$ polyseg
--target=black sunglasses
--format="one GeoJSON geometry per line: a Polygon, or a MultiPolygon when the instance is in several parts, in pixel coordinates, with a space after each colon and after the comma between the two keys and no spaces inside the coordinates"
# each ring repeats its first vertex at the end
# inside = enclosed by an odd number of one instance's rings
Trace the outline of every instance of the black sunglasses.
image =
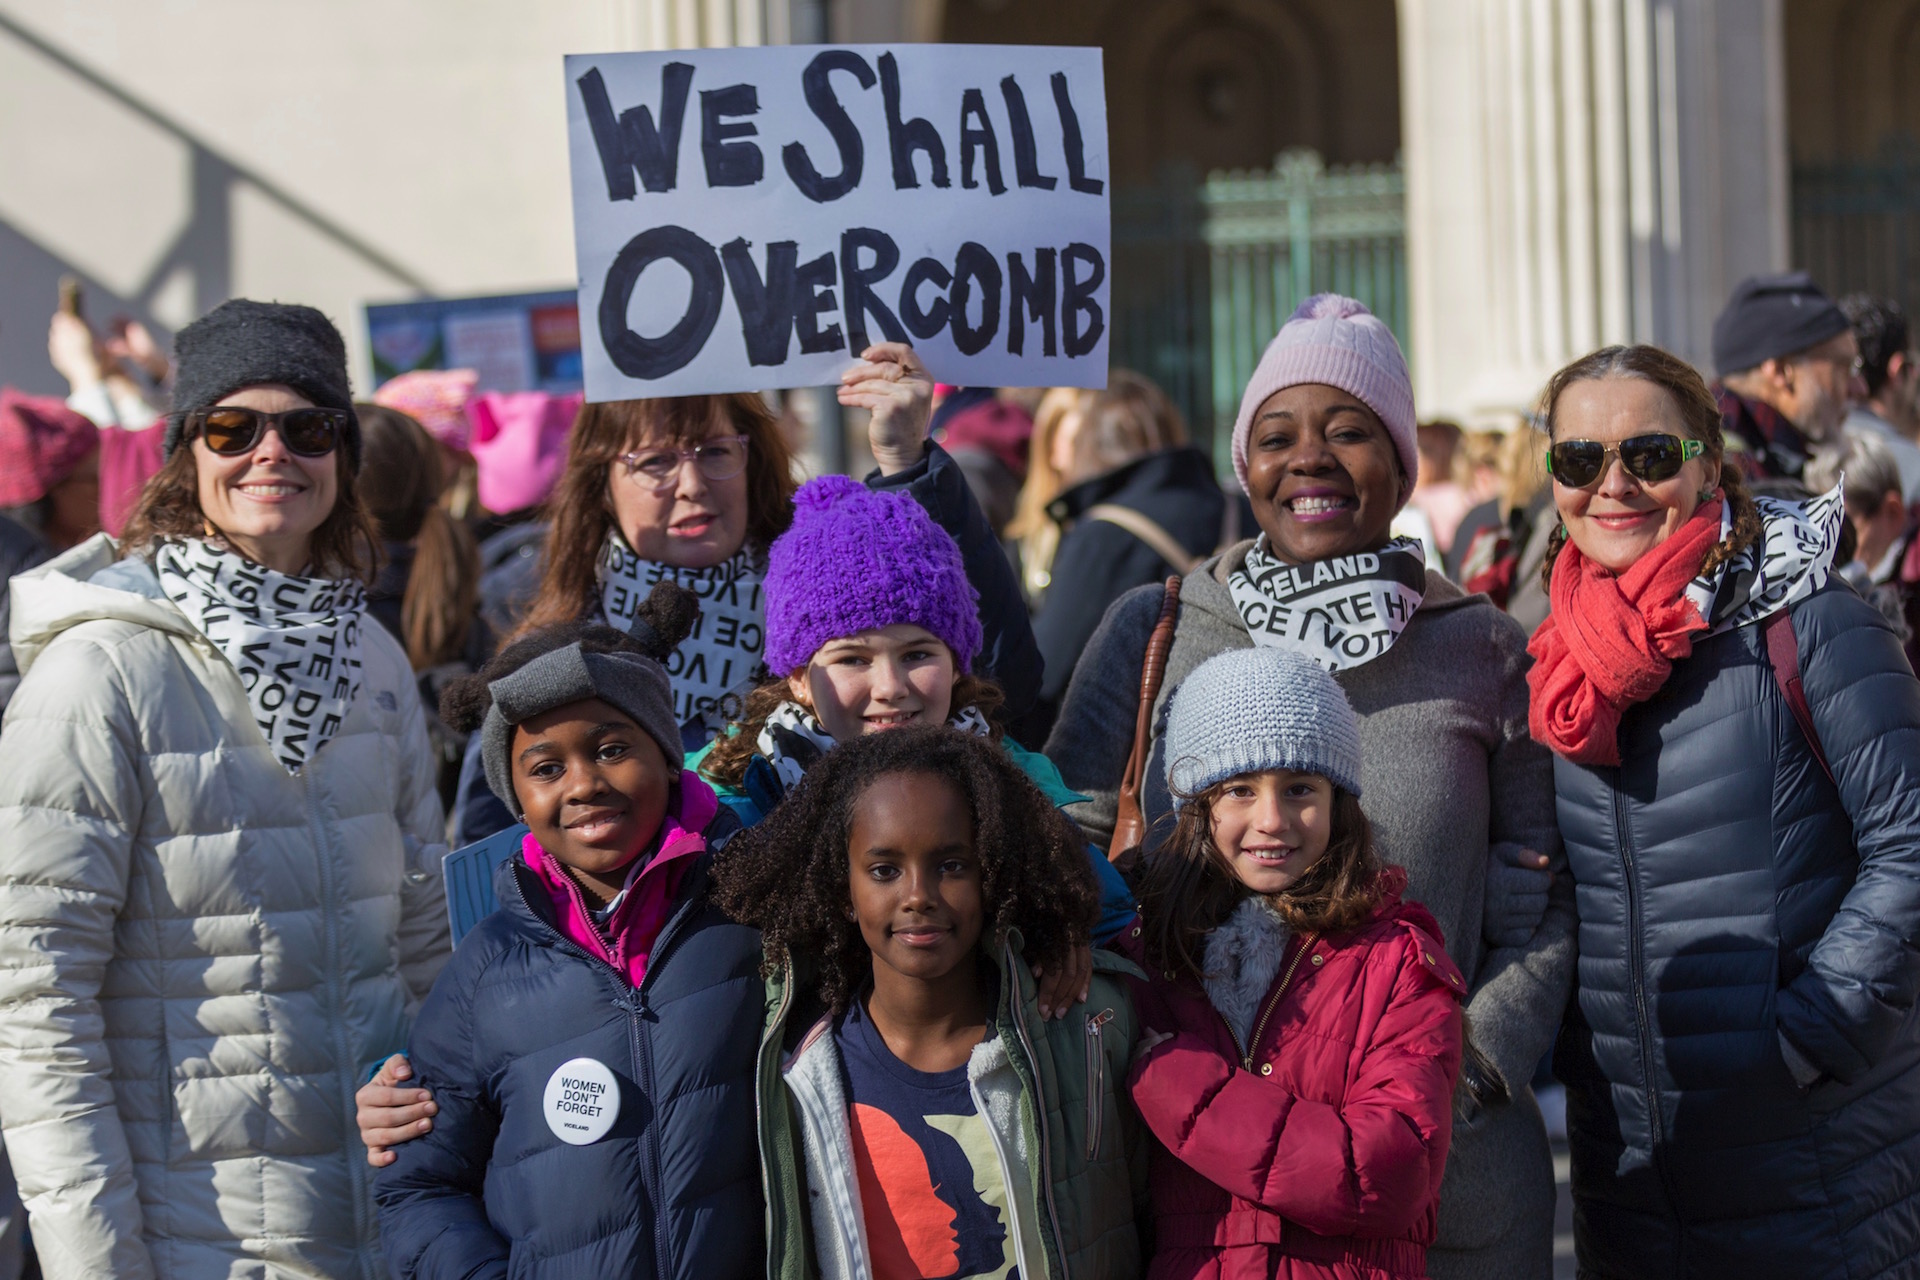
{"type": "Polygon", "coordinates": [[[1627,438],[1616,445],[1590,440],[1570,440],[1555,442],[1548,450],[1547,467],[1554,480],[1568,488],[1581,489],[1595,484],[1605,472],[1610,456],[1617,456],[1628,474],[1643,483],[1656,483],[1668,480],[1677,474],[1685,462],[1701,455],[1705,449],[1702,442],[1666,433],[1657,433],[1627,438]]]}
{"type": "Polygon", "coordinates": [[[199,434],[211,452],[224,456],[239,456],[253,449],[269,428],[276,429],[289,452],[306,457],[322,457],[334,450],[352,423],[350,411],[333,408],[305,407],[271,413],[241,406],[216,406],[191,412],[185,421],[188,435],[199,434]]]}

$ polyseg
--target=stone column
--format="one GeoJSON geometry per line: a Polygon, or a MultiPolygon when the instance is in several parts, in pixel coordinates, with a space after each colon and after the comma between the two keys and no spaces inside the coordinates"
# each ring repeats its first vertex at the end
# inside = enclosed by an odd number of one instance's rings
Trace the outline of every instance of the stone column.
{"type": "Polygon", "coordinates": [[[1598,346],[1616,342],[1657,342],[1710,372],[1711,321],[1739,278],[1787,265],[1789,200],[1781,0],[1399,0],[1412,350],[1421,413],[1484,420],[1527,408],[1553,369],[1598,346]]]}

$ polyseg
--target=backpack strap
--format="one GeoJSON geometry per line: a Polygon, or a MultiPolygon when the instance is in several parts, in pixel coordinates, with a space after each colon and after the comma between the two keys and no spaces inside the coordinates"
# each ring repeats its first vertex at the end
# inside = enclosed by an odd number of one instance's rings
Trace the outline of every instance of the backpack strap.
{"type": "Polygon", "coordinates": [[[1181,578],[1177,576],[1167,579],[1161,610],[1144,652],[1140,680],[1140,697],[1133,740],[1118,794],[1114,832],[1109,845],[1109,860],[1124,868],[1136,860],[1147,831],[1140,795],[1147,768],[1153,707],[1163,683],[1168,655],[1172,645],[1178,614],[1181,578]]]}
{"type": "Polygon", "coordinates": [[[1086,518],[1109,523],[1121,528],[1146,545],[1182,575],[1191,573],[1205,557],[1192,554],[1159,524],[1139,511],[1118,504],[1102,503],[1087,509],[1086,518]]]}
{"type": "Polygon", "coordinates": [[[1815,727],[1801,677],[1797,640],[1793,629],[1790,610],[1782,607],[1764,623],[1765,644],[1774,676],[1793,716],[1822,770],[1831,782],[1838,786],[1815,727]]]}

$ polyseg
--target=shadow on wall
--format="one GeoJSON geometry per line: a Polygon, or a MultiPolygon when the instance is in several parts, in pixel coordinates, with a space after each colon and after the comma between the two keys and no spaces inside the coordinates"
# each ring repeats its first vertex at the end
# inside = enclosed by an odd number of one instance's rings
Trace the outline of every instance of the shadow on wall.
{"type": "Polygon", "coordinates": [[[61,275],[72,274],[82,280],[87,318],[99,330],[119,314],[141,321],[165,340],[172,330],[155,312],[196,317],[233,295],[233,203],[236,187],[246,185],[327,241],[419,295],[434,292],[418,275],[257,172],[229,160],[163,113],[0,11],[0,36],[183,145],[189,159],[188,212],[180,231],[154,259],[137,287],[123,297],[90,277],[84,266],[66,261],[0,218],[0,367],[0,382],[45,395],[64,391],[63,381],[47,362],[46,335],[61,275]]]}

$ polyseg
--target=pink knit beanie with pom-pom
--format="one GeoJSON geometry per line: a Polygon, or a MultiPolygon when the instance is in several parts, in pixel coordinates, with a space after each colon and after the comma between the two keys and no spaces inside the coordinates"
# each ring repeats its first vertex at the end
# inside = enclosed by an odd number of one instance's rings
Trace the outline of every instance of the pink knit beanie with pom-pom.
{"type": "Polygon", "coordinates": [[[1361,302],[1339,294],[1317,294],[1303,302],[1267,347],[1244,392],[1232,439],[1232,462],[1243,491],[1247,486],[1247,453],[1252,418],[1262,403],[1276,392],[1299,384],[1322,384],[1342,389],[1367,404],[1385,425],[1409,481],[1418,478],[1417,426],[1411,383],[1404,355],[1391,330],[1361,302]]]}
{"type": "Polygon", "coordinates": [[[805,666],[826,642],[904,622],[924,627],[952,650],[958,670],[966,671],[983,643],[976,593],[966,576],[962,553],[950,535],[906,492],[870,490],[849,476],[827,475],[804,484],[795,495],[793,525],[771,544],[763,586],[765,605],[764,661],[775,675],[786,675],[805,666]]]}

